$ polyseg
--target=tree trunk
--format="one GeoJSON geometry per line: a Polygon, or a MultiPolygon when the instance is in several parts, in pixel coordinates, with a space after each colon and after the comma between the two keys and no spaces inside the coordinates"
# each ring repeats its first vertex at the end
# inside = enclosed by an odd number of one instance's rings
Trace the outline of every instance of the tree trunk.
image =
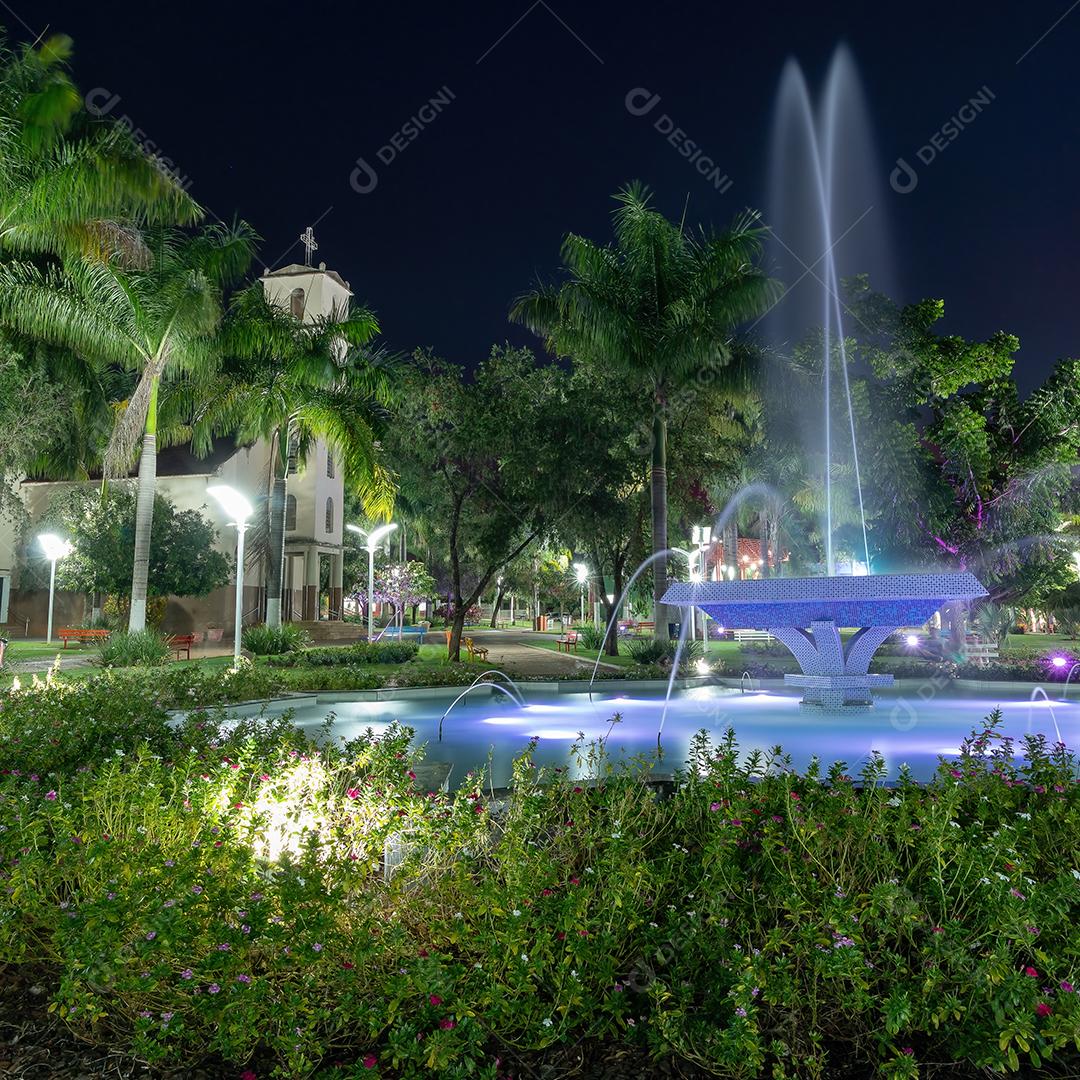
{"type": "Polygon", "coordinates": [[[780,544],[780,515],[778,507],[773,512],[770,516],[769,543],[772,553],[773,567],[772,576],[780,577],[782,562],[780,544]]]}
{"type": "Polygon", "coordinates": [[[601,585],[601,593],[608,626],[604,642],[603,650],[606,655],[613,656],[618,656],[618,632],[617,607],[623,588],[622,562],[620,557],[616,557],[613,568],[613,600],[609,603],[601,585]]]}
{"type": "Polygon", "coordinates": [[[771,529],[771,508],[766,504],[762,509],[759,515],[759,561],[760,575],[763,579],[771,576],[771,569],[768,556],[769,540],[771,529]]]}
{"type": "Polygon", "coordinates": [[[462,638],[466,612],[465,606],[463,604],[455,609],[451,627],[451,635],[448,646],[448,659],[454,662],[459,662],[462,638]]]}
{"type": "Polygon", "coordinates": [[[266,624],[271,627],[280,627],[283,620],[284,555],[285,539],[285,512],[287,500],[287,477],[275,477],[271,497],[269,511],[269,530],[267,572],[266,624]]]}
{"type": "Polygon", "coordinates": [[[153,379],[139,465],[136,511],[134,557],[131,598],[128,625],[129,632],[143,631],[146,625],[146,612],[152,521],[156,484],[156,430],[158,381],[153,379]]]}
{"type": "Polygon", "coordinates": [[[505,595],[505,590],[501,587],[499,587],[493,609],[490,625],[493,629],[497,628],[497,620],[505,595]]]}
{"type": "Polygon", "coordinates": [[[290,431],[287,425],[283,442],[279,437],[275,454],[280,460],[276,465],[269,507],[268,534],[268,547],[266,597],[266,625],[270,627],[280,627],[283,619],[282,607],[284,580],[284,559],[290,431]],[[280,468],[282,476],[275,475],[280,468]]]}
{"type": "Polygon", "coordinates": [[[723,559],[726,566],[735,568],[735,576],[738,577],[738,552],[737,548],[738,532],[736,516],[734,510],[730,517],[723,527],[722,534],[723,559]]]}
{"type": "Polygon", "coordinates": [[[654,622],[654,635],[657,640],[667,640],[669,636],[668,621],[669,607],[660,602],[667,589],[667,557],[668,539],[667,516],[666,421],[662,409],[662,405],[658,399],[654,408],[651,478],[652,547],[655,558],[653,564],[654,596],[653,614],[654,622]]]}

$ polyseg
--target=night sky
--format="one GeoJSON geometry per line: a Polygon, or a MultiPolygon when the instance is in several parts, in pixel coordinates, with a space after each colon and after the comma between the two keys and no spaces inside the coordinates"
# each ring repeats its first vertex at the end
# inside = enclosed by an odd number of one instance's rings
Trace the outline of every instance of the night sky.
{"type": "Polygon", "coordinates": [[[606,240],[611,192],[636,177],[653,186],[661,209],[677,217],[689,198],[688,219],[721,225],[765,199],[769,132],[781,67],[794,54],[818,84],[837,41],[849,44],[861,72],[875,127],[882,197],[871,215],[892,238],[893,287],[904,301],[930,295],[946,299],[949,330],[976,337],[1007,329],[1022,339],[1016,376],[1025,390],[1039,382],[1056,358],[1080,355],[1078,277],[1080,148],[1075,70],[1080,1],[1036,0],[1025,4],[923,3],[628,3],[384,4],[124,3],[12,0],[1,4],[0,19],[18,41],[50,28],[75,38],[75,77],[97,106],[129,118],[189,180],[191,194],[217,217],[245,217],[264,238],[261,264],[302,261],[298,233],[313,223],[320,247],[315,257],[341,273],[380,316],[387,345],[400,350],[428,344],[453,361],[472,366],[498,341],[531,342],[530,335],[505,321],[512,296],[557,268],[560,238],[568,229],[606,240]],[[702,175],[655,129],[657,115],[669,116],[730,180],[730,187],[702,175]],[[993,99],[927,166],[916,155],[985,86],[993,99]],[[432,97],[447,102],[388,165],[377,156],[432,97]],[[888,177],[901,156],[918,168],[918,184],[906,195],[891,190],[888,177]],[[633,116],[625,100],[638,87],[661,97],[649,116],[633,116]],[[359,158],[376,169],[373,190],[369,175],[356,172],[359,158]]]}

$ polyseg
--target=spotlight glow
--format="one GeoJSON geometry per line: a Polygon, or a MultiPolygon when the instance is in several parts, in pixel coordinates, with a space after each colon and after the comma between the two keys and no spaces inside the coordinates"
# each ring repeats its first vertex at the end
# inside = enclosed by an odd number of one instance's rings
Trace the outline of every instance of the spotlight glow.
{"type": "Polygon", "coordinates": [[[1058,669],[1062,669],[1067,665],[1068,661],[1064,656],[1055,656],[1051,658],[1051,665],[1058,669]]]}
{"type": "Polygon", "coordinates": [[[905,639],[907,646],[911,648],[916,648],[919,644],[919,637],[915,634],[908,634],[905,639]]]}

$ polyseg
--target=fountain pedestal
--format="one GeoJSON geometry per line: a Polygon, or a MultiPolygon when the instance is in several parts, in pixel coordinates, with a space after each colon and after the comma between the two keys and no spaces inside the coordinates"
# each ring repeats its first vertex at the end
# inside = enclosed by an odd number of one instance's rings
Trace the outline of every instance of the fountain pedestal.
{"type": "Polygon", "coordinates": [[[803,673],[785,676],[786,684],[803,688],[803,705],[826,708],[867,707],[873,703],[872,689],[892,685],[892,675],[868,673],[869,664],[880,645],[900,627],[922,625],[947,602],[985,597],[987,592],[971,573],[957,573],[778,579],[672,584],[662,599],[665,604],[700,608],[724,627],[765,630],[792,651],[803,673]],[[840,627],[858,628],[845,644],[841,637],[840,627]]]}

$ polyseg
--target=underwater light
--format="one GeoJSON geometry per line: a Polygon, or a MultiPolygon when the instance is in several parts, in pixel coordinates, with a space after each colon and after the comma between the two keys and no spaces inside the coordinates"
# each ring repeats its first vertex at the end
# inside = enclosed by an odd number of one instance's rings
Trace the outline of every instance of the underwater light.
{"type": "Polygon", "coordinates": [[[710,666],[707,660],[701,657],[696,663],[696,670],[699,675],[708,675],[711,670],[710,666]]]}

